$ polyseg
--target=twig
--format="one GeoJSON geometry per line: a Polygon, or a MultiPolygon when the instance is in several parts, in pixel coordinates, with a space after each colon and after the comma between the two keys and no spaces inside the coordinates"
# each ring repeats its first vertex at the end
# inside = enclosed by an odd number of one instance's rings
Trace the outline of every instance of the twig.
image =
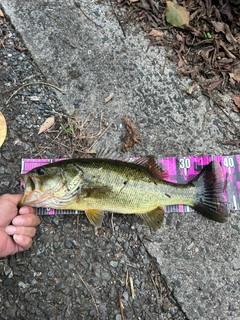
{"type": "Polygon", "coordinates": [[[120,296],[119,294],[119,303],[120,307],[121,319],[124,320],[125,320],[123,309],[122,298],[121,294],[120,296]]]}
{"type": "Polygon", "coordinates": [[[126,288],[127,288],[129,277],[128,271],[127,269],[126,274],[125,284],[126,288]]]}
{"type": "Polygon", "coordinates": [[[135,293],[133,284],[133,280],[131,276],[129,276],[129,280],[131,292],[132,297],[134,300],[136,296],[135,293]]]}
{"type": "Polygon", "coordinates": [[[116,13],[111,0],[110,1],[110,2],[113,14],[114,14],[118,22],[124,36],[126,39],[126,33],[124,29],[123,25],[118,16],[116,13]]]}
{"type": "Polygon", "coordinates": [[[113,213],[111,213],[111,223],[113,231],[114,234],[115,232],[113,221],[113,213]]]}
{"type": "Polygon", "coordinates": [[[101,28],[103,27],[100,25],[99,25],[88,16],[81,7],[80,3],[75,0],[74,1],[74,3],[77,8],[79,8],[79,9],[85,17],[93,23],[98,27],[102,27],[101,28]]]}
{"type": "MultiPolygon", "coordinates": [[[[210,101],[212,100],[224,114],[228,119],[232,125],[233,125],[237,132],[239,132],[239,128],[237,126],[234,122],[233,120],[223,108],[220,103],[213,98],[209,93],[204,90],[203,93],[206,96],[210,99],[210,101]]],[[[234,134],[229,128],[228,130],[233,134],[234,134]]]]}
{"type": "Polygon", "coordinates": [[[87,155],[89,151],[90,150],[91,150],[96,143],[105,133],[110,127],[112,124],[111,122],[103,132],[102,130],[102,133],[98,136],[98,140],[97,138],[93,143],[88,149],[85,153],[83,157],[87,155]]]}
{"type": "Polygon", "coordinates": [[[39,84],[46,85],[52,87],[57,90],[61,92],[63,94],[65,94],[61,89],[56,86],[52,84],[40,81],[35,81],[37,82],[33,82],[31,83],[25,84],[18,88],[10,97],[6,102],[7,105],[13,97],[23,88],[27,86],[29,86],[39,84]]]}
{"type": "Polygon", "coordinates": [[[97,313],[98,318],[99,320],[99,312],[94,298],[89,288],[88,287],[88,286],[85,282],[80,274],[76,271],[75,271],[84,285],[88,291],[92,299],[97,313]]]}
{"type": "Polygon", "coordinates": [[[165,55],[164,62],[161,72],[160,77],[161,81],[164,74],[166,66],[167,61],[167,57],[165,55]]]}
{"type": "Polygon", "coordinates": [[[76,235],[78,238],[78,233],[79,219],[79,215],[77,215],[76,226],[76,235]]]}
{"type": "Polygon", "coordinates": [[[55,36],[65,43],[72,47],[74,49],[78,48],[77,47],[76,45],[72,44],[68,41],[62,38],[56,34],[55,35],[55,36]]]}

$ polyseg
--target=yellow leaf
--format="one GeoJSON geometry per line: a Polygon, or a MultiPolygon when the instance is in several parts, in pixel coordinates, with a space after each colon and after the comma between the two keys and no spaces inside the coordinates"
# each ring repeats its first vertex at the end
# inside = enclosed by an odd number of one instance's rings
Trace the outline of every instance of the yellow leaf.
{"type": "Polygon", "coordinates": [[[0,147],[1,147],[5,140],[7,132],[7,126],[6,121],[2,113],[0,111],[0,147]]]}
{"type": "Polygon", "coordinates": [[[166,1],[166,18],[167,22],[175,27],[184,28],[184,25],[188,25],[189,23],[189,13],[186,9],[186,8],[174,3],[170,1],[166,1]]]}
{"type": "Polygon", "coordinates": [[[3,18],[4,18],[4,14],[2,10],[0,8],[0,17],[3,18]]]}
{"type": "Polygon", "coordinates": [[[39,134],[47,130],[48,129],[54,124],[55,120],[54,116],[47,118],[45,121],[40,127],[38,134],[39,134]]]}

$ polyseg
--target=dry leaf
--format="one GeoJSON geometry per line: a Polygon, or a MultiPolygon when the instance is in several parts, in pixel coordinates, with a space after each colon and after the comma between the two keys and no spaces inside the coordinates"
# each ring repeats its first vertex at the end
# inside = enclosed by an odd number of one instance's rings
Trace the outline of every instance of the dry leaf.
{"type": "Polygon", "coordinates": [[[175,27],[184,28],[184,25],[188,25],[189,23],[189,13],[186,9],[186,8],[174,3],[170,1],[166,1],[166,18],[167,22],[175,27]]]}
{"type": "Polygon", "coordinates": [[[104,102],[107,103],[114,97],[114,93],[110,93],[108,97],[106,98],[105,98],[104,102]]]}
{"type": "Polygon", "coordinates": [[[4,14],[2,10],[0,8],[0,17],[4,18],[4,14]]]}
{"type": "Polygon", "coordinates": [[[180,48],[177,52],[176,50],[178,57],[178,66],[179,68],[183,67],[185,63],[183,58],[181,54],[182,51],[183,53],[184,49],[184,37],[182,37],[179,33],[176,37],[177,39],[180,43],[180,48]]]}
{"type": "Polygon", "coordinates": [[[233,96],[232,99],[236,106],[240,109],[240,96],[233,96]]]}
{"type": "Polygon", "coordinates": [[[236,44],[237,42],[237,41],[233,36],[230,30],[230,28],[228,24],[221,22],[211,21],[211,22],[214,27],[216,32],[221,32],[225,34],[227,40],[232,44],[236,44]]]}
{"type": "Polygon", "coordinates": [[[7,126],[5,118],[1,112],[0,113],[0,147],[1,147],[5,140],[7,132],[7,126]]]}
{"type": "Polygon", "coordinates": [[[131,122],[129,118],[125,117],[124,116],[125,125],[128,131],[124,139],[124,144],[122,148],[123,151],[126,152],[130,150],[134,145],[136,143],[141,144],[141,139],[140,134],[138,130],[135,125],[131,122]]]}
{"type": "Polygon", "coordinates": [[[211,90],[209,91],[213,90],[219,86],[223,81],[223,79],[219,80],[217,80],[212,82],[208,87],[208,90],[211,90]]]}
{"type": "Polygon", "coordinates": [[[235,81],[240,82],[240,74],[229,73],[230,78],[234,79],[235,81]]]}
{"type": "Polygon", "coordinates": [[[197,86],[196,83],[193,83],[192,85],[188,87],[187,93],[191,95],[193,91],[196,87],[197,86]]]}
{"type": "Polygon", "coordinates": [[[148,34],[150,36],[157,37],[161,37],[164,33],[161,31],[156,29],[152,29],[148,34]]]}
{"type": "Polygon", "coordinates": [[[47,130],[48,129],[54,124],[55,120],[54,116],[47,118],[45,121],[40,127],[38,134],[39,134],[47,130]]]}

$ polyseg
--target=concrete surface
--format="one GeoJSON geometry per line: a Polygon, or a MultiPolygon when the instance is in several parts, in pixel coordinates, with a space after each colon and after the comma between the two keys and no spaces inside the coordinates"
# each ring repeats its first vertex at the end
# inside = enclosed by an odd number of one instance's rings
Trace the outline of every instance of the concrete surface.
{"type": "MultiPolygon", "coordinates": [[[[109,3],[81,2],[81,7],[85,14],[75,5],[74,1],[61,1],[44,0],[38,1],[2,0],[1,4],[15,27],[20,33],[31,54],[48,81],[60,87],[66,94],[57,93],[68,113],[72,113],[78,107],[83,118],[93,111],[97,114],[102,113],[107,122],[112,123],[111,127],[99,142],[100,146],[120,148],[122,133],[122,121],[124,114],[139,126],[143,142],[142,147],[137,147],[136,152],[138,156],[148,153],[163,157],[184,154],[226,154],[239,153],[238,149],[221,145],[216,141],[229,139],[235,131],[231,121],[215,106],[211,106],[207,98],[202,95],[199,89],[189,96],[186,92],[191,80],[184,78],[179,78],[176,74],[176,69],[166,58],[170,51],[160,47],[151,47],[147,50],[148,40],[145,34],[136,26],[128,24],[125,38],[109,3]],[[113,91],[114,97],[107,105],[103,101],[113,91]]],[[[152,242],[144,241],[151,255],[155,256],[159,264],[159,269],[186,315],[188,319],[240,319],[239,303],[240,267],[240,244],[239,240],[240,224],[239,214],[233,214],[228,223],[220,225],[195,214],[169,214],[162,229],[151,235],[152,242]]],[[[229,105],[230,97],[226,95],[221,98],[229,105]]],[[[230,113],[230,117],[237,123],[238,119],[235,114],[230,113]]]]}

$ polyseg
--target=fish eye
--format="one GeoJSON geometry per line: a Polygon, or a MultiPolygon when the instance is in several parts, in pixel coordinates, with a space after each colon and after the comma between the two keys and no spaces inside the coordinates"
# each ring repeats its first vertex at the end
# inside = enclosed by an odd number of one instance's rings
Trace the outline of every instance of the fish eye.
{"type": "Polygon", "coordinates": [[[43,168],[39,168],[38,170],[37,168],[37,174],[40,175],[44,175],[45,174],[45,170],[43,168]]]}

